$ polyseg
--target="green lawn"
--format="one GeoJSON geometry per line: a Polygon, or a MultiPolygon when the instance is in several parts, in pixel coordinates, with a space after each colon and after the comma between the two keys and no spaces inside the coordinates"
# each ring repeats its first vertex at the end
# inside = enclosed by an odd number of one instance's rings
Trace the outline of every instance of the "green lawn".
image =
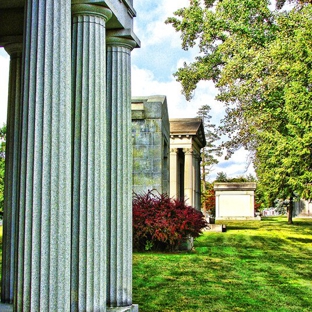
{"type": "Polygon", "coordinates": [[[292,311],[312,311],[312,219],[294,219],[294,225],[288,225],[286,218],[267,218],[261,221],[239,221],[224,222],[227,226],[227,233],[205,233],[195,242],[195,250],[190,253],[169,254],[151,253],[135,253],[133,265],[133,302],[139,304],[140,312],[173,311],[246,311],[250,312],[263,311],[281,312],[292,311]]]}
{"type": "Polygon", "coordinates": [[[133,302],[139,304],[140,312],[199,311],[207,312],[214,311],[244,311],[253,312],[266,311],[279,312],[295,311],[299,312],[312,311],[312,219],[295,219],[295,225],[287,225],[286,218],[267,218],[262,221],[254,222],[227,222],[227,233],[205,233],[195,242],[195,251],[188,253],[165,254],[155,253],[135,253],[133,264],[133,302]]]}

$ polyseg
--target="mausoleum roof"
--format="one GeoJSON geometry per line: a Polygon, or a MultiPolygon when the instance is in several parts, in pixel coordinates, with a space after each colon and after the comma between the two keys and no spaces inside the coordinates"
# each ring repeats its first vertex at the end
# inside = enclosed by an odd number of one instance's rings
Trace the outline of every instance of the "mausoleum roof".
{"type": "Polygon", "coordinates": [[[206,141],[205,136],[203,123],[201,118],[178,118],[174,119],[169,119],[170,125],[170,135],[173,136],[194,136],[198,138],[202,146],[200,147],[204,147],[206,145],[206,141]]]}

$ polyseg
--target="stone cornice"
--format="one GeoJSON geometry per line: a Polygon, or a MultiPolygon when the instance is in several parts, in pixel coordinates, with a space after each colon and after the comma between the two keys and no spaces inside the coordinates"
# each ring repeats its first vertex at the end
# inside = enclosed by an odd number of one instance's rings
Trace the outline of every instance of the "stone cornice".
{"type": "Polygon", "coordinates": [[[133,48],[137,48],[140,47],[141,43],[137,36],[134,33],[131,29],[122,29],[118,30],[107,30],[107,39],[109,39],[111,37],[117,37],[125,39],[129,39],[135,42],[135,45],[133,45],[133,48]]]}
{"type": "Polygon", "coordinates": [[[214,183],[214,190],[217,191],[238,191],[242,190],[245,191],[252,190],[252,191],[256,189],[256,182],[217,182],[219,183],[214,183]]]}

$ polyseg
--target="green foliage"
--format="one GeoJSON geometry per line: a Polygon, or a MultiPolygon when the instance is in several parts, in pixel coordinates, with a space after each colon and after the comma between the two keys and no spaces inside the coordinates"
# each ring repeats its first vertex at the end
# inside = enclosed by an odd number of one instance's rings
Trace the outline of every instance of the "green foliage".
{"type": "Polygon", "coordinates": [[[197,116],[202,119],[205,133],[206,145],[201,152],[201,181],[202,205],[202,209],[204,213],[211,208],[206,207],[207,200],[207,194],[209,198],[210,192],[206,188],[207,183],[206,181],[207,177],[211,171],[214,164],[218,164],[217,156],[220,156],[221,151],[220,147],[215,144],[221,138],[217,135],[216,126],[210,122],[212,117],[210,114],[211,107],[208,105],[204,105],[197,111],[197,116]]]}
{"type": "Polygon", "coordinates": [[[4,214],[3,213],[4,203],[4,188],[5,168],[5,155],[6,135],[6,127],[5,125],[1,128],[0,129],[0,215],[4,214]]]}
{"type": "Polygon", "coordinates": [[[203,192],[201,198],[203,205],[205,208],[205,212],[211,217],[215,217],[215,209],[216,201],[214,188],[214,184],[212,183],[206,182],[205,192],[203,192]]]}
{"type": "MultiPolygon", "coordinates": [[[[190,1],[190,7],[179,10],[167,22],[172,24],[175,29],[181,33],[182,46],[185,50],[198,44],[200,53],[194,62],[179,69],[175,75],[182,84],[185,96],[190,99],[193,91],[200,80],[213,80],[219,90],[217,99],[225,104],[226,112],[219,132],[228,136],[229,140],[223,144],[229,158],[238,148],[244,147],[252,153],[260,188],[264,192],[262,197],[270,201],[276,198],[291,199],[296,193],[311,200],[312,166],[312,112],[310,108],[312,97],[311,89],[312,83],[312,8],[311,1],[290,1],[296,5],[289,11],[269,10],[269,0],[229,0],[204,2],[199,0],[190,1]]],[[[277,7],[281,8],[287,1],[277,1],[277,7]]]]}
{"type": "Polygon", "coordinates": [[[239,176],[232,178],[228,178],[226,173],[224,172],[218,172],[216,176],[215,182],[255,182],[258,180],[251,174],[246,175],[248,176],[239,176]]]}
{"type": "Polygon", "coordinates": [[[289,205],[290,201],[286,199],[287,200],[280,199],[276,199],[274,202],[276,209],[277,212],[282,215],[286,214],[287,210],[289,209],[289,205]]]}
{"type": "Polygon", "coordinates": [[[205,133],[206,145],[202,150],[201,156],[202,160],[201,162],[202,172],[202,177],[203,181],[206,181],[206,177],[211,171],[213,165],[218,163],[217,156],[220,156],[220,147],[217,146],[216,143],[220,138],[217,133],[216,129],[216,125],[212,124],[211,121],[212,116],[209,114],[211,109],[210,105],[204,105],[197,111],[197,116],[202,119],[205,133]]]}

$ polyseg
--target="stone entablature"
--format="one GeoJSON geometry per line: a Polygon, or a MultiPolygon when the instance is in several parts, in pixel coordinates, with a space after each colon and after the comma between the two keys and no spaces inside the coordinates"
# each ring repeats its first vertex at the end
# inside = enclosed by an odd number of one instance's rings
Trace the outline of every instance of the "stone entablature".
{"type": "Polygon", "coordinates": [[[169,123],[167,107],[167,101],[165,96],[160,95],[158,96],[132,97],[132,128],[133,150],[133,190],[137,193],[143,193],[154,189],[161,193],[169,193],[169,123]]]}
{"type": "Polygon", "coordinates": [[[214,187],[216,198],[216,220],[229,219],[234,219],[249,220],[255,219],[254,206],[254,194],[256,187],[256,182],[232,182],[226,183],[224,182],[214,183],[214,187]]]}

